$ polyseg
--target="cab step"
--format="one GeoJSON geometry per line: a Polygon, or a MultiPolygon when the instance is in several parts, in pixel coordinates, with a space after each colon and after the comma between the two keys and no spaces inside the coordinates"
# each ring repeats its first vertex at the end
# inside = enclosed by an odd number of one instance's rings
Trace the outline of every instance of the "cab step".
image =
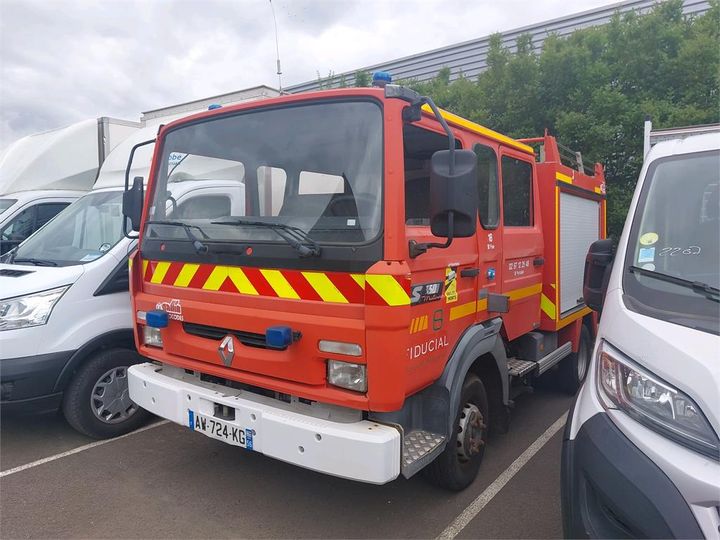
{"type": "Polygon", "coordinates": [[[522,377],[529,374],[537,369],[536,375],[540,375],[561,361],[567,356],[572,353],[572,344],[568,342],[554,350],[536,362],[517,358],[510,358],[507,360],[508,372],[511,377],[522,377]]]}
{"type": "Polygon", "coordinates": [[[413,430],[403,436],[402,475],[408,479],[420,470],[442,452],[445,446],[444,444],[446,437],[442,435],[422,430],[413,430]]]}
{"type": "Polygon", "coordinates": [[[531,372],[537,367],[538,363],[533,361],[524,360],[516,358],[509,358],[507,361],[508,371],[511,376],[516,377],[521,377],[531,372]]]}

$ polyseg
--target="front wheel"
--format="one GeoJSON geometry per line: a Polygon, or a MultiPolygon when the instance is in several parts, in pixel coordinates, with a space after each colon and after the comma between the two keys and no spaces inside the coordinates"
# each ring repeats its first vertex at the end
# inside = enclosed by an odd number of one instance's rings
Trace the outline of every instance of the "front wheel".
{"type": "Polygon", "coordinates": [[[587,375],[590,364],[590,359],[592,352],[592,338],[587,326],[583,324],[581,328],[578,351],[569,355],[561,361],[559,372],[560,382],[564,391],[569,394],[574,395],[583,383],[587,375]]]}
{"type": "Polygon", "coordinates": [[[484,455],[488,429],[489,410],[486,390],[481,380],[477,375],[470,373],[465,379],[461,394],[460,405],[455,418],[455,429],[443,452],[431,463],[425,469],[425,476],[433,483],[441,487],[455,491],[463,490],[475,480],[484,455]]]}
{"type": "Polygon", "coordinates": [[[88,358],[65,390],[63,400],[63,413],[69,424],[78,431],[88,436],[99,439],[116,437],[136,429],[149,417],[149,413],[130,400],[127,379],[127,371],[130,366],[141,362],[142,358],[133,350],[117,348],[100,351],[88,358]]]}

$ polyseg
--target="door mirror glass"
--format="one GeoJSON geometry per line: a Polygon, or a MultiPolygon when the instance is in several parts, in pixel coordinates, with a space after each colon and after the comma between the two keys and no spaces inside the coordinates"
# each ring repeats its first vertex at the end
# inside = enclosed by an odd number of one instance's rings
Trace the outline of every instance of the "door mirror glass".
{"type": "Polygon", "coordinates": [[[122,210],[125,218],[123,224],[123,232],[128,236],[127,225],[127,221],[130,220],[131,230],[136,231],[140,231],[140,226],[143,206],[144,194],[144,181],[143,177],[138,176],[134,178],[132,188],[123,193],[123,201],[122,210]]]}
{"type": "Polygon", "coordinates": [[[454,169],[451,173],[450,160],[451,150],[441,150],[434,153],[431,160],[430,190],[431,230],[433,235],[446,238],[472,236],[476,230],[478,206],[477,175],[477,157],[473,151],[467,150],[454,150],[454,169]]]}
{"type": "Polygon", "coordinates": [[[591,244],[586,259],[584,271],[583,292],[583,298],[586,305],[595,311],[601,312],[607,287],[611,268],[614,257],[614,251],[613,244],[611,239],[598,240],[591,244]]]}

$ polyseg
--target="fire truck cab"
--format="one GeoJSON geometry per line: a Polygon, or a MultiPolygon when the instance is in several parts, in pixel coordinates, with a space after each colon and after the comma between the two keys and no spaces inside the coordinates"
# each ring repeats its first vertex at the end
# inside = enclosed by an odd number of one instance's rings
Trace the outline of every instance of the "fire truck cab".
{"type": "Polygon", "coordinates": [[[605,184],[601,165],[586,171],[574,153],[572,166],[563,163],[562,149],[552,136],[518,141],[435,107],[431,99],[389,83],[384,87],[331,90],[286,96],[209,111],[168,124],[159,132],[146,197],[140,177],[125,194],[124,214],[139,235],[139,248],[130,259],[136,343],[140,353],[153,361],[129,368],[129,396],[143,408],[208,436],[300,466],[344,478],[380,484],[426,469],[431,480],[450,489],[461,490],[475,480],[489,430],[505,431],[514,396],[530,387],[537,376],[552,370],[573,393],[586,375],[594,328],[591,312],[582,301],[583,264],[590,243],[605,236],[605,184]],[[214,171],[233,171],[246,196],[245,215],[213,219],[167,216],[167,177],[178,159],[194,160],[194,181],[213,178],[214,171]]]}

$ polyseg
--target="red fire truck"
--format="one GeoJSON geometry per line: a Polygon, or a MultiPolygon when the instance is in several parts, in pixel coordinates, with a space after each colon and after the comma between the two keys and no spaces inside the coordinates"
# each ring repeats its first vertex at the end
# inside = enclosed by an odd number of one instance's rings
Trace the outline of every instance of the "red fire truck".
{"type": "Polygon", "coordinates": [[[490,430],[505,431],[514,398],[545,372],[554,372],[572,392],[585,377],[593,338],[592,314],[582,301],[582,274],[587,246],[605,234],[605,187],[602,167],[584,168],[577,153],[568,164],[553,136],[518,141],[436,107],[430,98],[391,83],[381,87],[330,90],[282,97],[208,111],[169,124],[160,129],[146,195],[139,177],[125,193],[124,214],[139,236],[139,248],[130,259],[137,350],[153,361],[131,367],[127,375],[131,399],[152,413],[225,442],[323,473],[378,484],[425,469],[430,479],[450,489],[461,490],[475,479],[490,430]],[[219,195],[193,213],[181,213],[172,202],[174,182],[236,180],[246,197],[244,215],[234,215],[219,195]]]}

